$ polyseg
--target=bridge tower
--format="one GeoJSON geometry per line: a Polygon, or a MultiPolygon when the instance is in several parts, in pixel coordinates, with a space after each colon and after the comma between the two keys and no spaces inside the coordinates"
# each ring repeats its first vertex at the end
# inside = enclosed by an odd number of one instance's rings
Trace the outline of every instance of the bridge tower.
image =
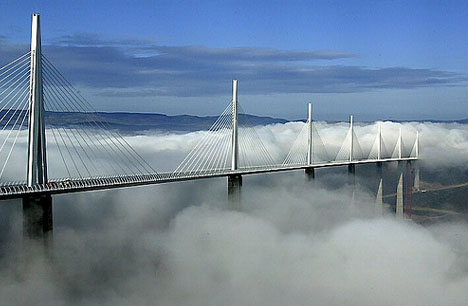
{"type": "Polygon", "coordinates": [[[402,144],[403,146],[402,141],[402,128],[400,127],[399,131],[398,148],[398,159],[401,159],[402,157],[402,144]]]}
{"type": "Polygon", "coordinates": [[[351,163],[354,159],[353,151],[354,147],[354,138],[353,123],[354,119],[353,115],[350,115],[349,124],[350,141],[349,146],[349,156],[348,160],[350,163],[348,166],[348,183],[351,187],[351,203],[355,204],[354,203],[355,201],[356,185],[355,166],[356,165],[351,163]]]}
{"type": "MultiPolygon", "coordinates": [[[[377,168],[381,168],[382,166],[382,162],[380,161],[382,158],[382,137],[381,122],[378,122],[378,126],[377,143],[377,164],[376,162],[377,168]]],[[[380,171],[381,173],[381,170],[380,171]]]]}
{"type": "Polygon", "coordinates": [[[375,215],[380,217],[383,213],[383,164],[380,160],[382,159],[382,139],[381,124],[382,123],[378,122],[377,146],[377,161],[376,166],[377,172],[377,176],[379,179],[379,183],[375,204],[375,215]]]}
{"type": "MultiPolygon", "coordinates": [[[[353,144],[354,139],[353,124],[353,115],[350,115],[349,123],[350,125],[350,139],[349,158],[349,162],[352,162],[354,158],[353,154],[354,142],[353,144]]],[[[354,178],[355,170],[355,165],[353,164],[349,164],[348,167],[348,171],[354,178]]]]}
{"type": "MultiPolygon", "coordinates": [[[[237,80],[233,80],[232,83],[232,137],[231,160],[231,171],[235,172],[238,168],[239,145],[238,144],[238,104],[237,97],[238,91],[237,80]]],[[[228,198],[231,209],[240,209],[240,198],[242,183],[242,176],[239,174],[232,174],[228,176],[228,198]]]]}
{"type": "MultiPolygon", "coordinates": [[[[27,184],[29,188],[39,184],[47,184],[46,138],[45,133],[42,75],[41,44],[40,19],[39,14],[32,14],[32,22],[30,80],[29,109],[29,127],[28,149],[27,184]]],[[[25,196],[23,199],[23,232],[26,238],[45,238],[51,234],[53,225],[52,212],[52,200],[50,195],[43,195],[39,196],[25,196]]]]}
{"type": "Polygon", "coordinates": [[[383,213],[383,163],[381,162],[382,156],[382,137],[381,122],[378,122],[377,145],[377,160],[376,164],[377,176],[379,179],[379,183],[378,190],[375,203],[375,215],[380,217],[383,213]]]}
{"type": "Polygon", "coordinates": [[[378,127],[377,144],[377,159],[380,160],[382,159],[382,137],[381,126],[381,122],[378,122],[378,127]]]}
{"type": "Polygon", "coordinates": [[[312,109],[312,105],[310,102],[308,105],[308,118],[307,122],[308,134],[308,145],[307,160],[307,164],[309,167],[305,169],[306,178],[310,180],[315,178],[315,170],[312,166],[311,168],[313,161],[313,148],[314,144],[313,133],[312,109]]]}
{"type": "MultiPolygon", "coordinates": [[[[414,164],[415,168],[414,185],[413,187],[415,191],[419,191],[420,189],[420,170],[417,162],[415,160],[414,164]]],[[[418,158],[419,158],[419,131],[416,132],[415,149],[415,157],[418,158]]]]}

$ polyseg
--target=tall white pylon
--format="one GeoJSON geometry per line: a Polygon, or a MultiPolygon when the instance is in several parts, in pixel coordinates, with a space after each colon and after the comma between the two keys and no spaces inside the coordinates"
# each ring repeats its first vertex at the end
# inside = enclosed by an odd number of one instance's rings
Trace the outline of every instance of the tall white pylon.
{"type": "Polygon", "coordinates": [[[381,124],[382,123],[378,122],[378,136],[377,142],[378,140],[377,147],[377,158],[378,160],[382,159],[382,137],[381,128],[381,124]]]}
{"type": "Polygon", "coordinates": [[[28,151],[27,183],[30,187],[36,184],[43,184],[47,182],[47,170],[46,147],[43,98],[42,79],[41,48],[40,18],[39,14],[32,14],[32,21],[31,57],[30,78],[29,114],[29,128],[28,151]]]}
{"type": "Polygon", "coordinates": [[[353,129],[353,115],[350,115],[350,145],[349,160],[350,162],[353,161],[353,140],[354,136],[353,129]]]}
{"type": "Polygon", "coordinates": [[[400,126],[399,132],[398,149],[398,158],[401,159],[402,157],[402,129],[400,126]]]}
{"type": "Polygon", "coordinates": [[[419,131],[416,132],[415,148],[415,157],[418,158],[419,158],[419,131]]]}
{"type": "Polygon", "coordinates": [[[232,157],[231,170],[234,170],[233,171],[238,169],[238,122],[237,99],[237,80],[232,80],[232,157]]]}
{"type": "Polygon", "coordinates": [[[308,146],[307,163],[308,165],[312,165],[313,161],[313,131],[312,112],[312,105],[310,102],[308,105],[308,122],[307,120],[308,128],[308,146]]]}

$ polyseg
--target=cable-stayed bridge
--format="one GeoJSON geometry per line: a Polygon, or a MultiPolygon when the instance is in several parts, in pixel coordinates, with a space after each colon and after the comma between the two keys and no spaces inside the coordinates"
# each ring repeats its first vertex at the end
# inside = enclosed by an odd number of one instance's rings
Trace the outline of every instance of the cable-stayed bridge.
{"type": "Polygon", "coordinates": [[[304,169],[308,177],[313,177],[315,168],[347,166],[353,174],[355,165],[362,164],[417,160],[419,156],[419,139],[416,131],[409,147],[404,145],[401,129],[396,143],[390,143],[379,125],[373,144],[369,147],[362,147],[356,134],[352,115],[347,134],[337,152],[333,151],[322,138],[312,119],[312,106],[309,105],[308,118],[286,156],[278,157],[270,152],[253,126],[247,122],[237,96],[237,80],[233,81],[232,100],[207,132],[173,172],[159,172],[134,149],[123,136],[102,119],[89,102],[82,96],[41,51],[41,41],[39,15],[33,14],[31,50],[0,69],[0,199],[22,198],[26,234],[33,237],[52,230],[52,195],[57,194],[165,183],[216,177],[228,177],[228,193],[234,198],[239,196],[243,175],[304,169]],[[25,180],[12,179],[22,174],[26,170],[25,180]]]}

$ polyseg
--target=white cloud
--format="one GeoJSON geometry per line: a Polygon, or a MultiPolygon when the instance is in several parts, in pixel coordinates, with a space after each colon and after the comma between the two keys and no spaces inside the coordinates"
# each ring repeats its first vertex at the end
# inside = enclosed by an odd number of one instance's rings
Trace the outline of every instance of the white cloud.
{"type": "MultiPolygon", "coordinates": [[[[128,305],[151,304],[174,305],[300,305],[308,304],[329,305],[448,305],[467,305],[466,289],[468,285],[468,241],[465,237],[467,225],[454,223],[425,227],[405,221],[396,221],[390,211],[385,217],[373,217],[374,195],[357,188],[355,201],[351,203],[349,186],[331,187],[320,177],[312,184],[303,180],[303,172],[244,177],[242,212],[227,211],[225,178],[97,193],[55,197],[55,224],[53,261],[42,258],[42,252],[20,252],[17,243],[9,241],[2,249],[8,248],[0,266],[0,304],[31,305],[128,305]]],[[[420,131],[422,168],[437,169],[466,163],[468,145],[465,125],[422,123],[397,123],[385,122],[382,129],[389,144],[395,142],[400,126],[406,131],[405,142],[409,145],[416,129],[420,131]]],[[[151,163],[173,169],[206,132],[185,134],[151,134],[127,137],[128,141],[151,163]]],[[[302,127],[302,122],[260,127],[256,130],[267,147],[274,148],[276,156],[284,155],[302,127]]],[[[323,140],[338,149],[346,133],[347,124],[317,123],[323,140]]],[[[355,128],[363,146],[372,143],[377,129],[376,124],[355,128]]],[[[346,180],[338,175],[332,178],[341,182],[346,180]]],[[[50,156],[58,157],[51,147],[50,156]]]]}

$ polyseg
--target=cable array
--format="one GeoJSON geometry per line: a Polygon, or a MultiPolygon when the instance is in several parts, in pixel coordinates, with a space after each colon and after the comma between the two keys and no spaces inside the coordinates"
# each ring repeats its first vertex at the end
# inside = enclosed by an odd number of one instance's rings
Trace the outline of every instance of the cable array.
{"type": "MultiPolygon", "coordinates": [[[[231,101],[207,132],[199,132],[205,134],[175,170],[172,175],[173,177],[215,174],[230,170],[232,153],[232,103],[231,101]]],[[[238,152],[239,156],[238,169],[250,169],[262,167],[272,166],[276,164],[255,130],[255,129],[239,104],[238,107],[238,152]]]]}
{"type": "MultiPolygon", "coordinates": [[[[308,161],[308,136],[309,120],[307,120],[300,131],[282,164],[282,165],[286,166],[299,165],[307,165],[308,161]]],[[[330,156],[326,149],[322,139],[316,128],[314,123],[312,121],[312,144],[311,148],[312,154],[312,164],[331,161],[330,156]]]]}
{"type": "MultiPolygon", "coordinates": [[[[352,136],[353,138],[353,160],[374,160],[378,159],[378,152],[379,140],[381,143],[381,159],[392,158],[399,158],[400,141],[402,142],[401,147],[401,157],[417,157],[417,139],[415,139],[412,149],[408,152],[402,138],[397,140],[392,153],[389,153],[383,135],[379,137],[378,132],[374,142],[367,154],[364,153],[358,138],[353,130],[352,136]]],[[[328,162],[341,162],[349,160],[350,154],[350,145],[351,129],[349,129],[335,158],[331,159],[327,149],[314,124],[312,124],[312,164],[328,162]]],[[[308,130],[309,122],[306,121],[295,140],[282,164],[284,166],[303,166],[308,164],[308,130]]]]}
{"type": "Polygon", "coordinates": [[[30,58],[29,56],[30,52],[28,52],[4,66],[0,68],[0,180],[10,180],[19,177],[21,172],[25,172],[26,166],[22,170],[8,164],[12,155],[18,155],[22,155],[24,160],[28,152],[16,146],[20,135],[26,134],[28,113],[29,89],[30,58]]]}
{"type": "Polygon", "coordinates": [[[175,170],[172,175],[173,177],[207,174],[225,171],[230,168],[231,145],[232,109],[232,103],[230,103],[210,128],[208,131],[198,132],[204,135],[175,170]]]}
{"type": "Polygon", "coordinates": [[[407,155],[403,139],[401,138],[403,137],[399,137],[392,152],[391,157],[392,158],[398,158],[400,154],[400,146],[401,148],[401,156],[405,156],[407,155]]]}
{"type": "Polygon", "coordinates": [[[239,112],[238,116],[239,132],[239,169],[249,169],[263,167],[273,166],[277,164],[274,159],[266,148],[263,142],[255,129],[255,125],[251,122],[240,104],[238,104],[238,108],[239,112]]]}
{"type": "MultiPolygon", "coordinates": [[[[379,139],[379,135],[377,134],[374,142],[370,150],[368,155],[368,159],[378,159],[378,153],[379,139]]],[[[380,139],[381,145],[381,158],[387,158],[391,156],[388,152],[387,147],[385,144],[385,143],[384,139],[383,134],[380,139]]]]}
{"type": "Polygon", "coordinates": [[[44,106],[46,113],[46,136],[49,153],[52,146],[57,147],[59,155],[53,163],[49,163],[49,172],[55,172],[49,173],[49,177],[59,177],[65,175],[69,178],[85,178],[107,176],[138,176],[146,174],[153,174],[158,177],[157,173],[129,144],[124,137],[110,127],[99,115],[90,104],[64,77],[45,56],[42,56],[43,70],[43,84],[44,106]],[[55,123],[58,116],[69,121],[66,125],[62,123],[55,123]],[[57,159],[61,161],[63,168],[58,167],[57,159]]]}
{"type": "Polygon", "coordinates": [[[418,153],[419,147],[418,139],[419,135],[417,133],[415,139],[415,140],[412,148],[409,155],[411,157],[419,157],[419,151],[418,153]]]}
{"type": "Polygon", "coordinates": [[[360,160],[368,158],[364,154],[362,149],[361,148],[359,141],[353,129],[350,128],[345,138],[341,147],[336,156],[335,161],[342,161],[349,160],[350,152],[350,141],[351,141],[350,137],[353,137],[353,153],[352,151],[353,160],[360,160]]]}

